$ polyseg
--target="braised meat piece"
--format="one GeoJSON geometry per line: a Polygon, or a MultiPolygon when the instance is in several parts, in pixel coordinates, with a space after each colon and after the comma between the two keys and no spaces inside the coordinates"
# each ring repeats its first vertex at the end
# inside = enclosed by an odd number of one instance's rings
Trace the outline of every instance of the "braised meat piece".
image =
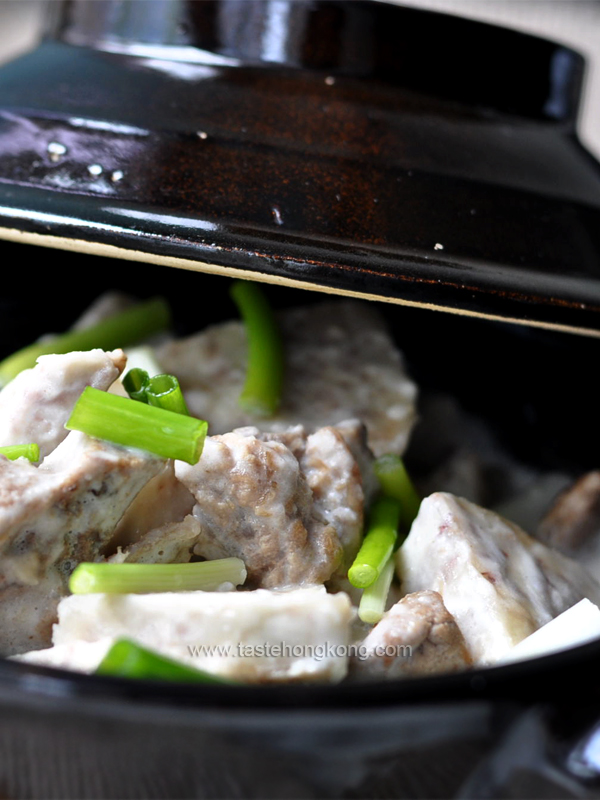
{"type": "Polygon", "coordinates": [[[333,428],[326,428],[307,436],[297,429],[287,435],[288,442],[295,448],[295,453],[274,435],[269,434],[265,440],[260,432],[248,428],[207,438],[202,457],[194,467],[177,461],[175,474],[197,498],[193,514],[200,520],[202,530],[195,552],[209,559],[230,556],[240,557],[247,566],[249,586],[269,588],[326,582],[341,565],[345,546],[349,553],[356,549],[362,524],[363,496],[360,471],[343,437],[333,428]]]}
{"type": "MultiPolygon", "coordinates": [[[[350,562],[358,549],[362,527],[364,505],[361,474],[356,460],[344,436],[334,428],[324,428],[307,437],[303,426],[299,425],[279,433],[264,433],[252,427],[238,429],[235,433],[243,436],[256,438],[263,442],[278,442],[288,448],[300,465],[301,471],[312,493],[312,510],[305,512],[326,526],[333,526],[344,550],[346,565],[350,562]]],[[[123,561],[189,561],[193,551],[204,556],[217,552],[200,534],[201,530],[199,519],[189,516],[196,501],[189,488],[174,475],[173,463],[169,462],[161,474],[151,480],[142,490],[130,506],[118,527],[112,544],[122,547],[132,543],[123,554],[123,561]]],[[[358,451],[360,445],[362,427],[349,421],[345,430],[358,451]]],[[[177,473],[180,477],[186,470],[184,465],[177,465],[177,473]]],[[[197,509],[197,516],[206,523],[207,517],[197,509]]],[[[362,457],[366,469],[367,459],[366,452],[362,457]]],[[[212,526],[221,529],[215,520],[212,526]]],[[[313,530],[317,522],[308,527],[313,530]]],[[[244,561],[248,559],[246,547],[244,561]]],[[[199,464],[195,472],[203,468],[199,464]]]]}
{"type": "Polygon", "coordinates": [[[362,482],[365,508],[367,508],[380,490],[380,484],[373,467],[374,455],[368,444],[368,434],[366,425],[359,419],[347,419],[335,424],[335,429],[341,434],[352,453],[358,465],[362,482]]]}
{"type": "Polygon", "coordinates": [[[167,460],[158,474],[144,486],[126,511],[116,529],[111,545],[113,550],[118,546],[126,547],[136,542],[151,531],[169,524],[180,522],[191,512],[195,502],[194,497],[175,475],[173,460],[167,460]]]}
{"type": "MultiPolygon", "coordinates": [[[[537,537],[549,545],[567,554],[575,554],[582,549],[588,549],[600,532],[600,469],[585,474],[572,485],[559,494],[552,506],[541,520],[537,530],[537,537]]],[[[600,543],[596,543],[596,550],[600,548],[600,543]]]]}
{"type": "Polygon", "coordinates": [[[272,419],[260,422],[240,409],[238,400],[245,378],[247,347],[245,328],[241,322],[235,321],[213,326],[189,338],[172,341],[156,349],[156,356],[164,371],[177,375],[192,414],[209,421],[211,431],[217,435],[245,425],[260,424],[261,428],[280,429],[301,423],[310,432],[322,427],[335,425],[347,419],[358,418],[366,424],[369,445],[377,456],[385,452],[403,453],[415,420],[416,385],[407,375],[402,357],[388,332],[381,316],[374,306],[354,301],[339,301],[286,310],[279,317],[286,352],[286,378],[280,412],[272,419]]]}
{"type": "Polygon", "coordinates": [[[455,671],[468,667],[472,662],[463,636],[456,622],[444,605],[440,594],[432,591],[420,591],[406,595],[389,609],[360,645],[357,656],[353,657],[352,665],[353,673],[360,677],[379,678],[396,678],[455,671]]]}
{"type": "Polygon", "coordinates": [[[493,663],[525,637],[585,597],[600,603],[600,587],[579,564],[535,540],[519,528],[496,514],[465,500],[446,493],[435,493],[424,500],[410,533],[397,555],[397,567],[404,591],[413,592],[428,589],[439,592],[445,605],[461,628],[474,663],[493,663]]]}
{"type": "Polygon", "coordinates": [[[0,446],[36,442],[40,448],[40,460],[48,455],[69,433],[64,427],[78,398],[88,385],[106,391],[119,376],[126,365],[126,358],[122,350],[107,352],[97,349],[89,351],[40,356],[35,367],[22,371],[0,391],[0,446]]]}
{"type": "Polygon", "coordinates": [[[322,428],[309,435],[302,425],[275,432],[266,432],[250,427],[237,430],[241,434],[255,436],[263,441],[280,441],[290,449],[298,460],[312,493],[313,501],[313,513],[324,522],[331,524],[336,530],[344,551],[343,569],[348,569],[359,548],[363,530],[364,510],[372,498],[378,485],[373,469],[373,456],[366,444],[366,431],[364,425],[356,420],[347,420],[339,425],[322,428]]]}
{"type": "Polygon", "coordinates": [[[194,553],[194,548],[199,539],[201,530],[200,522],[190,514],[178,522],[170,522],[149,531],[124,551],[119,547],[118,552],[108,559],[115,563],[133,562],[138,563],[186,563],[190,561],[194,553]]]}
{"type": "Polygon", "coordinates": [[[3,652],[7,654],[48,646],[58,600],[67,593],[69,575],[78,562],[99,560],[120,518],[142,486],[160,470],[164,461],[141,451],[127,449],[96,440],[74,431],[37,467],[22,459],[12,462],[0,457],[0,636],[3,652]]]}
{"type": "Polygon", "coordinates": [[[360,546],[363,528],[364,508],[364,497],[359,466],[341,434],[333,427],[324,427],[307,437],[305,450],[300,460],[300,466],[313,496],[313,516],[326,525],[334,528],[341,543],[344,553],[344,568],[349,568],[360,546]]]}

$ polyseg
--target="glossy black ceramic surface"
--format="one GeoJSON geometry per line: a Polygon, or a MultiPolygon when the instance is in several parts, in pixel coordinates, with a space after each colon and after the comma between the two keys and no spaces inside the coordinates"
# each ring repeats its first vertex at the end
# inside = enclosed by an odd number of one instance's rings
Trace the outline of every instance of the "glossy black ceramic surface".
{"type": "MultiPolygon", "coordinates": [[[[261,687],[178,686],[106,679],[0,661],[0,787],[10,798],[174,798],[467,798],[598,797],[595,722],[600,719],[599,642],[522,665],[414,680],[364,685],[261,687]]],[[[598,360],[598,340],[381,304],[381,308],[423,392],[450,391],[470,410],[484,415],[494,430],[518,457],[537,465],[577,472],[597,464],[597,450],[592,428],[595,410],[595,371],[589,367],[598,360]]],[[[84,306],[105,289],[121,289],[143,298],[160,291],[171,303],[177,333],[184,334],[234,314],[226,278],[135,263],[65,253],[48,269],[53,252],[5,242],[0,248],[5,265],[38,262],[38,280],[19,270],[0,298],[1,356],[48,331],[70,327],[84,306]]],[[[323,299],[320,294],[267,286],[270,301],[279,308],[323,299]]],[[[409,450],[410,471],[419,468],[409,450]]]]}
{"type": "Polygon", "coordinates": [[[55,16],[46,39],[34,52],[0,69],[0,236],[63,248],[118,253],[123,257],[218,271],[244,270],[261,279],[459,311],[598,332],[600,325],[600,178],[597,164],[576,140],[575,123],[584,64],[580,56],[566,48],[518,33],[447,16],[373,2],[236,0],[190,2],[85,0],[49,4],[55,16]]]}

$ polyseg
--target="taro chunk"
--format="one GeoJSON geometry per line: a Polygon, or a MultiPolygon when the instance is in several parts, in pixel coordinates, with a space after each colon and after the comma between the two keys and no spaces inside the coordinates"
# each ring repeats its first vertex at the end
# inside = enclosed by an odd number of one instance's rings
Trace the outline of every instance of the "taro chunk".
{"type": "Polygon", "coordinates": [[[475,663],[493,663],[524,638],[586,596],[594,602],[600,601],[600,587],[577,563],[536,541],[519,528],[496,514],[452,494],[436,493],[425,499],[408,537],[398,552],[397,567],[404,592],[414,592],[428,589],[439,592],[447,609],[454,617],[464,636],[475,663]]]}
{"type": "MultiPolygon", "coordinates": [[[[338,301],[285,310],[279,317],[286,353],[286,376],[281,407],[277,415],[266,422],[260,420],[261,427],[279,429],[300,423],[310,431],[357,417],[367,425],[369,447],[377,455],[387,452],[403,453],[416,418],[415,404],[418,389],[408,375],[403,360],[375,306],[354,301],[338,301]]],[[[210,327],[191,337],[170,342],[157,349],[156,354],[163,370],[177,375],[192,414],[209,422],[211,431],[220,434],[241,426],[258,424],[258,420],[240,409],[238,399],[245,377],[247,346],[245,330],[241,322],[233,321],[210,327]]]]}
{"type": "MultiPolygon", "coordinates": [[[[286,591],[270,591],[218,592],[198,591],[137,595],[110,595],[102,594],[74,595],[63,600],[59,608],[59,622],[54,626],[53,641],[62,657],[68,644],[99,643],[126,637],[162,654],[215,674],[250,683],[304,681],[336,682],[345,677],[348,664],[348,646],[353,609],[346,594],[328,594],[322,586],[286,591]]],[[[36,659],[37,663],[56,662],[51,648],[36,659]]]]}
{"type": "Polygon", "coordinates": [[[68,432],[64,427],[76,402],[85,388],[89,386],[106,391],[120,375],[126,364],[126,358],[122,350],[108,352],[98,349],[89,351],[40,356],[35,367],[22,371],[0,392],[0,446],[36,442],[40,448],[40,460],[51,452],[66,438],[68,432]]]}
{"type": "Polygon", "coordinates": [[[47,646],[59,599],[68,592],[68,579],[75,565],[81,561],[99,560],[121,516],[144,484],[160,470],[164,461],[141,451],[125,448],[90,438],[74,430],[38,468],[23,459],[15,461],[0,460],[0,653],[9,654],[47,646]]]}

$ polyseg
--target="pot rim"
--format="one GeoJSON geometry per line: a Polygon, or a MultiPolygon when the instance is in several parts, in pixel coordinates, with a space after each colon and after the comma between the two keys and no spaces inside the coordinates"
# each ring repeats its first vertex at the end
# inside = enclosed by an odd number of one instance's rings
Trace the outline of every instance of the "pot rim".
{"type": "Polygon", "coordinates": [[[377,709],[484,702],[525,705],[582,699],[589,703],[600,698],[600,689],[597,684],[597,665],[600,661],[600,639],[568,649],[517,662],[462,671],[401,679],[352,682],[336,684],[272,684],[232,686],[174,683],[92,675],[4,659],[0,659],[0,692],[14,701],[50,700],[59,697],[61,701],[116,703],[152,708],[222,710],[275,714],[292,712],[373,711],[377,709]]]}

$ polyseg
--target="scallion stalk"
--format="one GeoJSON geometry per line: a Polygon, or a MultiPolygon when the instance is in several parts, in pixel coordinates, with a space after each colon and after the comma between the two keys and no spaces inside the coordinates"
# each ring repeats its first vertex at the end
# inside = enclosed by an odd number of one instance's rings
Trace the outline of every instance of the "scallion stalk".
{"type": "Polygon", "coordinates": [[[189,415],[189,411],[177,378],[170,374],[158,374],[150,377],[146,370],[139,368],[133,368],[124,377],[122,383],[130,398],[157,407],[173,411],[177,413],[189,415]]]}
{"type": "Polygon", "coordinates": [[[367,531],[360,548],[348,573],[348,577],[352,585],[358,588],[365,588],[371,586],[378,578],[383,568],[389,559],[395,547],[401,510],[399,502],[393,498],[383,496],[376,499],[372,504],[367,531]]]}
{"type": "Polygon", "coordinates": [[[140,368],[133,368],[126,373],[122,380],[123,386],[131,399],[146,403],[148,402],[146,392],[149,380],[149,376],[147,372],[140,368]]]}
{"type": "Polygon", "coordinates": [[[99,563],[83,562],[76,567],[69,580],[69,589],[74,594],[104,593],[109,594],[140,594],[166,592],[195,591],[213,591],[224,583],[230,583],[235,586],[243,584],[246,578],[246,570],[243,560],[236,558],[226,558],[209,561],[174,564],[119,563],[103,562],[99,563]]]}
{"type": "Polygon", "coordinates": [[[158,654],[127,639],[116,640],[106,654],[96,670],[96,675],[152,680],[162,680],[180,682],[219,684],[234,684],[230,680],[190,667],[170,658],[158,654]]]}
{"type": "Polygon", "coordinates": [[[164,409],[144,404],[134,400],[90,387],[86,387],[76,404],[65,427],[70,430],[79,430],[93,437],[107,440],[120,445],[142,449],[163,457],[181,460],[191,464],[197,463],[202,451],[208,427],[205,421],[164,409]]]}
{"type": "Polygon", "coordinates": [[[397,500],[401,505],[401,521],[404,528],[408,531],[418,513],[421,501],[401,458],[394,454],[386,454],[376,459],[374,463],[374,472],[380,483],[383,494],[397,500]]]}
{"type": "Polygon", "coordinates": [[[364,622],[370,624],[375,624],[380,621],[384,613],[391,584],[393,579],[395,567],[394,558],[390,557],[381,570],[379,575],[373,584],[363,590],[359,604],[358,613],[359,618],[364,622]]]}
{"type": "Polygon", "coordinates": [[[38,462],[40,454],[39,445],[36,443],[29,443],[27,444],[23,444],[0,447],[0,453],[10,460],[15,460],[21,457],[27,458],[30,462],[38,462]]]}
{"type": "Polygon", "coordinates": [[[189,415],[189,411],[177,378],[169,374],[159,374],[148,379],[145,393],[147,402],[156,407],[164,408],[179,414],[189,415]]]}
{"type": "Polygon", "coordinates": [[[246,328],[248,344],[247,366],[244,386],[239,399],[240,406],[249,413],[264,417],[273,416],[278,409],[281,400],[284,371],[284,356],[282,339],[274,314],[263,292],[255,282],[235,281],[231,290],[231,295],[237,306],[246,328]]]}

